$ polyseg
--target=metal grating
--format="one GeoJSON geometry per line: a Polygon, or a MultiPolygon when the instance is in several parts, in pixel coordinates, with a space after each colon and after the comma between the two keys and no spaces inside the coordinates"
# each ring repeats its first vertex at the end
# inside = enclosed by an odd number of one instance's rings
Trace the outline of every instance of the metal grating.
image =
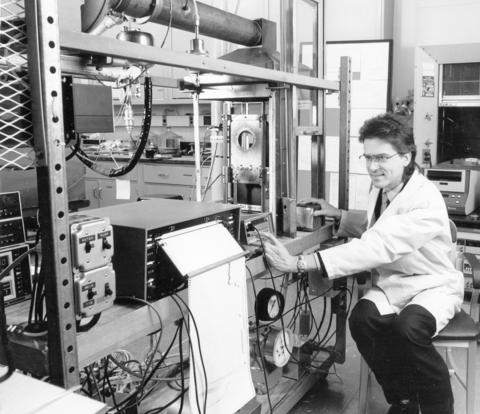
{"type": "Polygon", "coordinates": [[[24,4],[24,0],[0,0],[0,171],[6,168],[26,170],[35,164],[35,153],[33,147],[30,88],[28,79],[27,58],[27,41],[24,4]]]}

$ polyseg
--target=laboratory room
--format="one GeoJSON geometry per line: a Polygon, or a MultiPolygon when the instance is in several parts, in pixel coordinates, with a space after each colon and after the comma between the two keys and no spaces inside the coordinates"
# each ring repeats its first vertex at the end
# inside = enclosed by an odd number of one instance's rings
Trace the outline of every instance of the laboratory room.
{"type": "Polygon", "coordinates": [[[480,161],[480,0],[0,0],[0,414],[480,414],[480,161]]]}

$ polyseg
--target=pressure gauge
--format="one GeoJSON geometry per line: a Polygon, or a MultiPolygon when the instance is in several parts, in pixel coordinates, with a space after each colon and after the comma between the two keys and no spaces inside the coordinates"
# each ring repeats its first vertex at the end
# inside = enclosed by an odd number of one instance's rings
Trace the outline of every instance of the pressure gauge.
{"type": "Polygon", "coordinates": [[[264,356],[267,361],[278,367],[284,367],[288,362],[292,353],[293,343],[293,334],[291,330],[287,329],[282,329],[275,327],[271,327],[271,329],[267,336],[264,348],[264,356]]]}
{"type": "Polygon", "coordinates": [[[273,321],[278,319],[282,315],[284,308],[285,301],[283,295],[279,292],[271,288],[264,288],[259,291],[256,297],[255,305],[255,309],[256,315],[259,320],[266,321],[273,321]]]}

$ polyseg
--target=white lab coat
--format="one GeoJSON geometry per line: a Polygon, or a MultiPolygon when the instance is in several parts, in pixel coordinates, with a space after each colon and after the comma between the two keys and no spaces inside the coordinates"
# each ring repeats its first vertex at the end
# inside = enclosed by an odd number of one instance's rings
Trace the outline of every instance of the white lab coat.
{"type": "Polygon", "coordinates": [[[377,221],[370,225],[379,191],[376,187],[371,190],[368,203],[367,214],[358,212],[345,212],[342,216],[339,229],[339,235],[358,237],[345,244],[322,251],[321,256],[329,278],[333,279],[363,271],[372,270],[373,278],[373,286],[363,298],[374,302],[381,314],[398,313],[408,304],[417,304],[423,306],[436,318],[438,333],[460,309],[463,299],[464,282],[462,273],[455,269],[452,259],[452,242],[448,216],[443,197],[437,188],[416,170],[403,189],[392,201],[377,221]]]}

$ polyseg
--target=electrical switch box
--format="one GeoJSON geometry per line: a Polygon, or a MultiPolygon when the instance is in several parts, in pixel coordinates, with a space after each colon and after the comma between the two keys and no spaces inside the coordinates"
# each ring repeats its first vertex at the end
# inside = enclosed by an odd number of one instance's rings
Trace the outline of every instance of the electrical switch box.
{"type": "Polygon", "coordinates": [[[75,301],[75,306],[76,314],[82,317],[87,317],[103,311],[112,305],[115,298],[115,273],[111,264],[105,266],[84,272],[80,272],[76,275],[74,283],[75,301]]]}
{"type": "Polygon", "coordinates": [[[71,238],[73,267],[78,269],[83,272],[103,266],[111,262],[113,254],[113,230],[108,218],[96,218],[83,215],[72,215],[70,223],[71,225],[71,238]]]}
{"type": "Polygon", "coordinates": [[[72,257],[72,264],[74,279],[75,310],[78,317],[89,317],[99,313],[112,306],[116,296],[116,281],[112,261],[114,251],[113,230],[108,217],[99,218],[83,214],[71,214],[70,219],[70,230],[72,257]]]}

